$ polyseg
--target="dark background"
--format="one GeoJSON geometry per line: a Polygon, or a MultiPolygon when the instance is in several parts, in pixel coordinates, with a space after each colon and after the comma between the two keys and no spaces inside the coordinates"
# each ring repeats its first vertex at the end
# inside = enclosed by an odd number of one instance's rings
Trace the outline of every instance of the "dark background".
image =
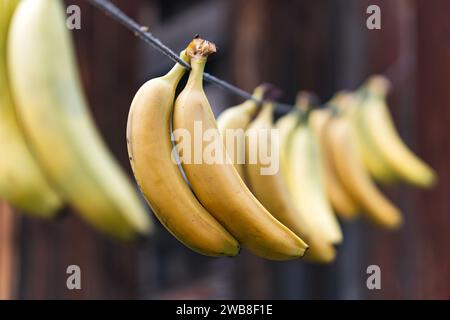
{"type": "MultiPolygon", "coordinates": [[[[244,252],[238,258],[218,259],[205,258],[186,249],[157,223],[157,233],[150,242],[136,246],[128,246],[107,239],[95,232],[68,209],[55,221],[41,221],[14,214],[6,204],[0,204],[0,298],[38,299],[57,298],[80,299],[195,298],[300,299],[309,298],[332,299],[450,299],[450,184],[448,136],[450,119],[450,2],[446,0],[423,1],[415,0],[378,1],[374,0],[238,0],[192,1],[123,0],[114,2],[129,15],[149,27],[152,32],[176,51],[181,51],[196,33],[218,44],[218,53],[208,62],[207,71],[249,91],[262,82],[272,82],[284,90],[283,101],[291,103],[299,89],[315,90],[324,102],[337,90],[357,88],[371,73],[389,73],[395,85],[389,103],[401,135],[416,152],[436,169],[440,178],[438,186],[432,191],[420,191],[402,185],[385,191],[403,210],[406,222],[401,231],[393,233],[378,230],[362,221],[343,225],[345,239],[336,262],[328,266],[316,266],[300,261],[278,263],[266,261],[244,252]],[[80,265],[82,272],[82,290],[69,291],[66,287],[66,267],[72,264],[80,265]],[[366,267],[372,264],[381,266],[382,290],[369,291],[366,286],[366,267]],[[382,30],[368,30],[366,9],[372,3],[381,7],[382,30]]],[[[82,29],[73,32],[84,86],[97,124],[112,151],[130,174],[125,141],[126,118],[132,97],[143,82],[168,70],[173,63],[139,40],[131,33],[83,0],[65,2],[80,5],[82,12],[82,29]]],[[[207,94],[216,112],[241,101],[218,88],[206,86],[207,94]]]]}

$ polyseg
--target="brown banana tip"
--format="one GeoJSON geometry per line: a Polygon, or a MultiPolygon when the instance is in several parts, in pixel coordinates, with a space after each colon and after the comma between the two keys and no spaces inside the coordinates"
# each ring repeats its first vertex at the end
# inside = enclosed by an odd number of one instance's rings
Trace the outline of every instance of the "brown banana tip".
{"type": "Polygon", "coordinates": [[[239,245],[238,244],[237,251],[237,252],[235,256],[239,255],[241,253],[242,247],[239,245]]]}
{"type": "Polygon", "coordinates": [[[304,258],[309,250],[310,248],[311,247],[307,246],[304,251],[302,256],[300,257],[303,258],[304,258]]]}
{"type": "Polygon", "coordinates": [[[205,58],[212,54],[216,52],[216,46],[214,43],[200,38],[198,34],[195,37],[188,46],[186,50],[186,53],[188,57],[193,58],[205,58]]]}
{"type": "Polygon", "coordinates": [[[283,97],[283,91],[275,85],[270,83],[263,83],[257,87],[262,89],[262,99],[265,100],[273,101],[280,98],[282,95],[283,97]]]}
{"type": "Polygon", "coordinates": [[[239,255],[240,254],[242,249],[240,245],[237,246],[237,251],[232,253],[228,252],[224,252],[220,255],[224,255],[222,256],[229,258],[233,258],[239,255]]]}

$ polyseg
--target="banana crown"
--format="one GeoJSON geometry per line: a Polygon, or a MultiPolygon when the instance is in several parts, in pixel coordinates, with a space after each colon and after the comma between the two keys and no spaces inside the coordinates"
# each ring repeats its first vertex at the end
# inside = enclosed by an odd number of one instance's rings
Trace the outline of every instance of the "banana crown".
{"type": "Polygon", "coordinates": [[[210,55],[216,52],[216,48],[215,44],[206,40],[197,37],[191,41],[186,50],[186,55],[192,59],[205,59],[210,55]]]}
{"type": "Polygon", "coordinates": [[[191,41],[186,50],[186,55],[190,58],[191,62],[191,67],[192,69],[189,75],[188,81],[185,88],[195,88],[203,93],[203,76],[204,70],[208,56],[216,52],[216,48],[215,44],[206,40],[197,37],[191,41]]]}

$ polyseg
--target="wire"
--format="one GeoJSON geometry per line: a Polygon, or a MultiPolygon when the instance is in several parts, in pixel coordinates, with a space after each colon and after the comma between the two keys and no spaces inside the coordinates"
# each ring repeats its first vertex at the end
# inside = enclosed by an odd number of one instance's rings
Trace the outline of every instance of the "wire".
{"type": "MultiPolygon", "coordinates": [[[[93,5],[134,33],[138,37],[166,56],[174,62],[180,64],[188,70],[190,70],[191,66],[179,57],[180,56],[167,46],[156,37],[152,33],[148,31],[148,27],[141,25],[127,15],[115,5],[108,0],[87,0],[93,5]]],[[[204,80],[223,89],[247,100],[253,100],[260,106],[266,101],[260,100],[253,97],[252,94],[225,81],[210,74],[205,72],[203,76],[204,80]]],[[[407,70],[412,63],[412,59],[410,57],[409,59],[397,60],[389,66],[383,74],[394,82],[399,81],[407,75],[407,70]]],[[[277,113],[286,113],[295,108],[293,105],[280,103],[275,101],[271,101],[276,109],[277,113]]]]}
{"type": "MultiPolygon", "coordinates": [[[[191,66],[180,58],[178,54],[168,47],[150,32],[149,33],[148,28],[139,24],[128,16],[115,5],[108,0],[87,0],[93,5],[133,32],[138,37],[175,62],[190,70],[191,66]]],[[[204,80],[228,91],[247,100],[252,100],[256,102],[260,105],[264,102],[253,97],[252,94],[212,75],[208,73],[204,73],[204,80]]],[[[287,112],[295,108],[292,105],[275,102],[273,102],[278,111],[283,112],[287,112]]]]}

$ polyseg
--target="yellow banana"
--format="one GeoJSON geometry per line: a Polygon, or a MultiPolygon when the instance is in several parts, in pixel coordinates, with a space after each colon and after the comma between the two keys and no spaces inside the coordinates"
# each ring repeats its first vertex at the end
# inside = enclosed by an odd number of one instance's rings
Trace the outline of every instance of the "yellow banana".
{"type": "Polygon", "coordinates": [[[287,182],[290,172],[289,163],[288,158],[289,160],[291,150],[290,146],[291,146],[290,142],[291,140],[292,134],[298,122],[298,118],[300,115],[300,110],[295,109],[281,117],[276,121],[275,126],[279,132],[280,161],[283,177],[284,175],[287,182]]]}
{"type": "MultiPolygon", "coordinates": [[[[291,231],[272,216],[253,195],[247,187],[232,164],[227,161],[220,161],[206,164],[204,158],[200,163],[189,163],[182,161],[182,165],[188,179],[195,194],[203,205],[242,245],[261,257],[277,260],[293,259],[302,256],[307,248],[306,244],[291,231]]],[[[187,131],[193,139],[188,143],[188,147],[196,153],[195,147],[204,151],[208,145],[202,140],[199,147],[195,141],[198,134],[202,135],[206,133],[214,134],[217,147],[215,151],[226,156],[226,149],[222,142],[215,118],[203,89],[203,72],[208,55],[215,51],[215,46],[210,42],[197,38],[188,47],[187,54],[190,58],[192,67],[187,84],[176,100],[173,116],[174,135],[176,130],[187,131]],[[197,126],[201,126],[199,131],[197,126]]],[[[179,154],[182,159],[184,154],[179,154]]]]}
{"type": "MultiPolygon", "coordinates": [[[[250,187],[257,198],[272,215],[309,244],[309,248],[305,256],[306,260],[325,263],[330,262],[335,258],[335,251],[333,246],[317,238],[310,228],[308,221],[297,209],[294,204],[282,173],[282,168],[273,175],[262,174],[261,169],[265,167],[258,158],[256,163],[246,163],[245,167],[250,187]]],[[[265,104],[255,120],[250,125],[247,130],[248,136],[246,143],[247,159],[251,159],[251,155],[266,154],[272,149],[271,144],[278,143],[278,139],[273,141],[270,133],[266,136],[262,135],[264,131],[268,133],[273,129],[273,106],[270,104],[265,104]]],[[[279,150],[275,146],[274,150],[279,150]]],[[[280,154],[279,158],[281,158],[281,149],[280,154]]]]}
{"type": "Polygon", "coordinates": [[[321,156],[324,181],[324,183],[328,196],[333,208],[340,217],[347,220],[355,217],[358,213],[358,205],[352,198],[340,181],[326,145],[327,141],[325,134],[326,127],[332,115],[330,108],[324,109],[316,109],[311,111],[310,120],[311,126],[313,129],[320,142],[322,157],[321,156]]]}
{"type": "MultiPolygon", "coordinates": [[[[252,100],[248,100],[239,105],[231,107],[222,112],[217,119],[217,124],[223,140],[223,142],[226,147],[228,155],[242,179],[245,181],[245,173],[244,169],[245,157],[245,130],[251,121],[257,111],[258,107],[257,103],[252,100]]],[[[263,97],[264,88],[262,87],[255,88],[254,97],[260,101],[263,97]]]]}
{"type": "MultiPolygon", "coordinates": [[[[127,139],[130,162],[136,179],[146,199],[161,222],[177,239],[196,252],[210,256],[233,256],[239,253],[239,244],[201,205],[187,185],[177,164],[171,160],[172,150],[172,145],[170,137],[170,129],[171,113],[173,109],[176,87],[186,70],[178,63],[171,71],[164,76],[150,80],[141,87],[134,97],[129,114],[127,130],[127,139]]],[[[183,51],[181,56],[184,60],[188,60],[183,51]]]]}
{"type": "Polygon", "coordinates": [[[424,188],[428,188],[434,185],[436,179],[436,175],[433,169],[415,155],[402,140],[396,129],[386,103],[386,95],[389,84],[387,79],[381,76],[374,76],[368,80],[365,87],[367,91],[366,97],[363,102],[361,107],[363,116],[362,120],[365,127],[373,142],[373,146],[395,174],[403,180],[413,185],[424,188]]]}
{"type": "Polygon", "coordinates": [[[399,209],[388,200],[377,188],[364,166],[362,159],[358,150],[355,134],[348,118],[342,117],[334,117],[327,128],[326,135],[330,152],[338,174],[343,184],[351,195],[357,200],[367,217],[375,223],[383,227],[390,229],[394,229],[399,227],[402,221],[402,217],[399,209]]]}
{"type": "Polygon", "coordinates": [[[323,184],[323,173],[321,165],[321,158],[319,142],[309,122],[308,113],[301,116],[306,119],[301,119],[292,133],[290,144],[291,149],[288,157],[290,173],[288,182],[291,186],[290,189],[293,194],[293,198],[303,215],[310,215],[315,217],[311,220],[313,224],[312,227],[318,230],[324,239],[334,244],[342,243],[342,232],[338,222],[327,197],[325,188],[323,184]]]}
{"type": "Polygon", "coordinates": [[[12,21],[8,45],[8,62],[17,112],[33,152],[54,185],[67,201],[74,206],[83,217],[95,227],[104,232],[122,239],[133,239],[137,233],[146,234],[151,231],[152,224],[146,211],[129,179],[112,157],[96,129],[87,107],[77,72],[71,39],[66,26],[66,17],[62,2],[58,0],[23,0],[19,5],[12,21]]]}
{"type": "Polygon", "coordinates": [[[372,136],[365,122],[366,114],[362,106],[362,101],[358,95],[350,93],[340,93],[334,100],[336,105],[350,120],[356,134],[355,136],[359,151],[365,166],[376,181],[385,184],[391,184],[396,182],[397,178],[394,172],[382,156],[376,147],[372,136]]]}
{"type": "Polygon", "coordinates": [[[7,36],[11,19],[19,0],[0,0],[0,198],[9,202],[15,207],[35,216],[46,217],[53,217],[62,204],[61,200],[48,184],[40,168],[34,159],[26,143],[25,138],[21,130],[15,114],[14,105],[10,90],[6,56],[7,44],[7,36]]]}

